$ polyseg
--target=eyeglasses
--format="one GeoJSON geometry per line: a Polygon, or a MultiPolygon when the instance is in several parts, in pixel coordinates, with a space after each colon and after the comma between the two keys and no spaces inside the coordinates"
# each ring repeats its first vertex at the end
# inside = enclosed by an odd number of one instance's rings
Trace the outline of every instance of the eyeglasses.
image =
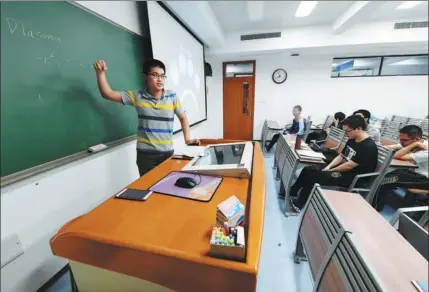
{"type": "Polygon", "coordinates": [[[345,131],[347,132],[345,133],[349,133],[355,130],[353,129],[349,129],[345,131]]]}
{"type": "Polygon", "coordinates": [[[159,79],[164,80],[168,77],[165,75],[160,75],[156,73],[148,73],[147,75],[151,76],[152,79],[159,79]]]}

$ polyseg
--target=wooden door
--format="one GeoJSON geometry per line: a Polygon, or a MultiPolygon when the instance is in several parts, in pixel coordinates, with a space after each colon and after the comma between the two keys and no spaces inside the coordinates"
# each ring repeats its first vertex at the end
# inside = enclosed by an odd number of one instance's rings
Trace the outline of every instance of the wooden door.
{"type": "MultiPolygon", "coordinates": [[[[224,139],[243,140],[253,140],[253,128],[254,106],[254,75],[250,74],[240,77],[226,77],[224,73],[223,86],[223,127],[224,139]]],[[[224,69],[226,65],[224,62],[224,69]]]]}

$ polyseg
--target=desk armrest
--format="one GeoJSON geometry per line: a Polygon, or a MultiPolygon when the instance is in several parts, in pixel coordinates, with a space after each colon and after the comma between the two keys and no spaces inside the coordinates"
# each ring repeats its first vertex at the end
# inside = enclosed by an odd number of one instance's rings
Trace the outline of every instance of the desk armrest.
{"type": "Polygon", "coordinates": [[[354,188],[355,190],[355,185],[356,185],[359,179],[364,178],[371,177],[375,177],[379,175],[381,173],[375,172],[373,173],[369,173],[357,175],[352,182],[352,183],[349,188],[349,192],[351,192],[354,188]]]}

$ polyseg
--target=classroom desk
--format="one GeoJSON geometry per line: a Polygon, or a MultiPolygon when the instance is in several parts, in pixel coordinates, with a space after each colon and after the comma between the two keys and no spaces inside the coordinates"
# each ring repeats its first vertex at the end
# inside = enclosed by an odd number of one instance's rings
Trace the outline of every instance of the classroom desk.
{"type": "MultiPolygon", "coordinates": [[[[263,155],[258,143],[254,143],[252,179],[225,178],[209,203],[201,202],[158,194],[154,194],[145,202],[122,200],[111,197],[90,212],[74,219],[63,226],[51,240],[51,247],[54,254],[69,260],[79,291],[255,291],[263,231],[263,223],[265,207],[265,175],[263,155]],[[215,223],[217,204],[235,194],[246,207],[246,213],[244,222],[246,237],[246,262],[230,261],[209,256],[211,231],[215,223]]],[[[189,160],[169,159],[159,166],[129,185],[130,188],[146,189],[170,172],[180,170],[189,160]]],[[[225,140],[201,140],[202,144],[223,143],[232,142],[225,140]]]]}
{"type": "MultiPolygon", "coordinates": [[[[301,158],[294,148],[295,142],[294,137],[290,135],[282,135],[279,147],[281,144],[285,144],[285,147],[288,147],[282,155],[286,155],[288,151],[292,150],[291,158],[286,158],[283,165],[277,165],[277,173],[276,177],[280,178],[281,181],[280,186],[280,193],[284,193],[284,214],[286,217],[291,216],[296,216],[300,215],[294,211],[290,202],[290,189],[294,180],[294,178],[297,172],[298,171],[306,166],[310,165],[319,164],[324,164],[325,162],[321,159],[314,160],[301,158]]],[[[308,150],[312,149],[305,143],[301,141],[301,149],[308,150]]]]}
{"type": "MultiPolygon", "coordinates": [[[[319,164],[324,164],[325,162],[321,159],[314,159],[316,160],[301,158],[294,148],[296,136],[287,134],[286,135],[282,134],[280,138],[278,143],[280,144],[285,142],[291,149],[293,149],[294,154],[298,159],[300,163],[300,165],[297,169],[302,168],[308,165],[319,164]],[[280,141],[280,139],[283,139],[283,141],[280,141]]],[[[312,150],[303,140],[301,143],[301,148],[299,149],[306,150],[312,150]]],[[[277,167],[276,178],[278,180],[281,175],[280,169],[278,168],[277,167]]],[[[274,167],[275,169],[278,165],[277,164],[276,158],[275,156],[274,167]]]]}
{"type": "Polygon", "coordinates": [[[412,168],[414,169],[419,167],[414,163],[409,161],[405,161],[397,159],[392,159],[392,160],[389,166],[391,168],[395,168],[393,169],[400,168],[412,168]]]}
{"type": "MultiPolygon", "coordinates": [[[[315,164],[322,164],[326,163],[322,160],[324,159],[309,159],[301,158],[299,154],[296,152],[295,145],[296,137],[292,137],[291,139],[291,135],[283,135],[284,139],[285,139],[288,146],[292,148],[296,155],[299,159],[300,162],[303,166],[315,164]]],[[[300,149],[304,150],[308,150],[317,153],[311,149],[310,146],[303,141],[302,140],[300,149]]]]}
{"type": "Polygon", "coordinates": [[[299,230],[294,260],[298,263],[302,260],[308,260],[316,291],[330,292],[335,291],[384,291],[417,292],[416,288],[412,285],[411,280],[428,281],[428,261],[416,250],[374,209],[359,194],[326,190],[317,187],[313,192],[304,210],[299,230]],[[373,290],[367,287],[378,287],[373,290]]]}

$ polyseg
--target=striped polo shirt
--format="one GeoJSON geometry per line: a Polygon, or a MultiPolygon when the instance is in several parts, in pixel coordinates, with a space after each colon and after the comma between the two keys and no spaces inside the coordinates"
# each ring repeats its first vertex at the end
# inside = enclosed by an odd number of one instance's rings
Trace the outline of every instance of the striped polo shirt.
{"type": "Polygon", "coordinates": [[[173,143],[172,138],[173,134],[174,114],[179,115],[183,113],[184,111],[178,98],[174,92],[166,90],[159,100],[144,90],[128,90],[130,91],[121,92],[122,101],[124,105],[130,105],[135,107],[138,115],[137,144],[137,149],[142,152],[155,153],[163,152],[164,153],[169,153],[173,152],[173,143]]]}

